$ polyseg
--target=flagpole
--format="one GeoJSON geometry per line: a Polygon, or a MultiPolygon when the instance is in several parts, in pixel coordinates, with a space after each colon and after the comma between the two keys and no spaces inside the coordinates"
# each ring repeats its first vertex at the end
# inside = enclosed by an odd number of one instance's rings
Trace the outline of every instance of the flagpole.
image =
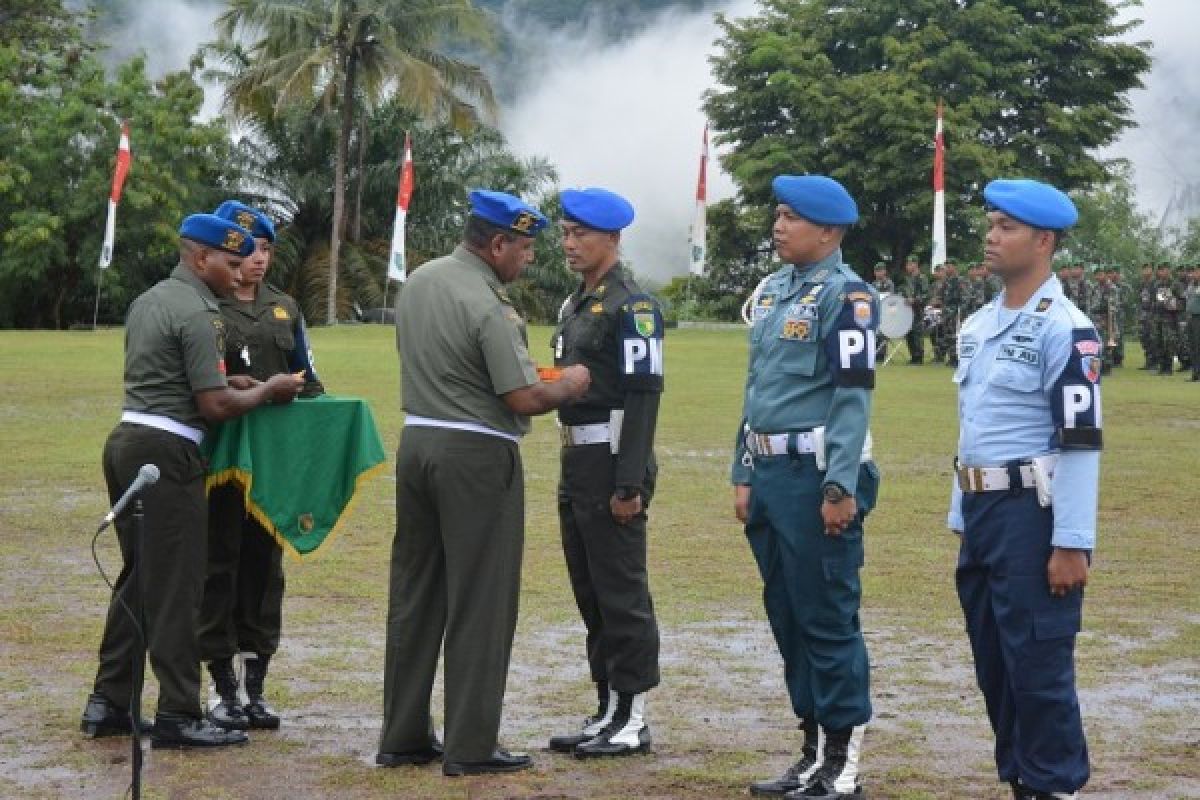
{"type": "Polygon", "coordinates": [[[945,224],[944,159],[943,101],[939,98],[937,110],[937,119],[935,131],[935,150],[933,176],[934,202],[934,211],[932,231],[931,271],[947,261],[947,246],[945,224]]]}
{"type": "Polygon", "coordinates": [[[104,273],[104,269],[98,269],[96,280],[96,287],[93,320],[93,331],[97,331],[98,311],[102,278],[104,273]]]}

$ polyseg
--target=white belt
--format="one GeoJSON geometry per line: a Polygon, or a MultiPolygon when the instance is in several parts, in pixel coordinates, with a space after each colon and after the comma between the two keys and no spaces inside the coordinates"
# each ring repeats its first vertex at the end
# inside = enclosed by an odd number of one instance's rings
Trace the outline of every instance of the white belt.
{"type": "MultiPolygon", "coordinates": [[[[971,467],[957,466],[956,471],[960,488],[963,492],[974,493],[996,491],[1007,491],[1012,489],[1009,468],[1005,467],[971,467]]],[[[1019,467],[1021,480],[1021,488],[1036,488],[1036,484],[1033,465],[1024,464],[1019,467]]]]}
{"type": "Polygon", "coordinates": [[[746,448],[755,456],[769,456],[793,454],[812,454],[816,452],[816,439],[812,432],[798,432],[767,434],[758,434],[748,431],[745,437],[746,448]]]}
{"type": "Polygon", "coordinates": [[[597,423],[585,425],[565,426],[560,427],[560,439],[564,447],[600,444],[610,444],[612,440],[611,427],[609,423],[597,423]]]}
{"type": "Polygon", "coordinates": [[[187,439],[198,445],[202,443],[205,436],[204,431],[184,424],[165,416],[133,411],[122,411],[121,421],[153,428],[165,431],[187,439]]]}
{"type": "Polygon", "coordinates": [[[404,426],[421,427],[428,427],[464,431],[472,432],[496,437],[519,443],[520,437],[516,435],[502,432],[481,424],[475,423],[428,418],[413,414],[406,414],[404,426]]]}

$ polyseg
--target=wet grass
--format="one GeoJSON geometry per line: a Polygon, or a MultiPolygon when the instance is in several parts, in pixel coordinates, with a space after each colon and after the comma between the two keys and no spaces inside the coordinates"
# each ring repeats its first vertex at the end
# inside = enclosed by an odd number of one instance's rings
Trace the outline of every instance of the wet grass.
{"type": "MultiPolygon", "coordinates": [[[[738,332],[687,330],[668,336],[668,388],[659,429],[660,486],[651,511],[651,575],[664,638],[662,687],[651,697],[656,755],[614,764],[592,764],[537,753],[538,771],[504,778],[449,781],[435,768],[400,770],[371,769],[380,714],[383,629],[395,478],[385,473],[366,486],[343,536],[305,562],[289,562],[284,644],[273,669],[273,698],[288,716],[285,728],[229,753],[153,753],[147,758],[146,797],[685,798],[742,796],[745,784],[790,763],[797,741],[783,691],[780,664],[761,613],[758,577],[731,508],[727,476],[745,366],[744,337],[738,332]]],[[[0,797],[119,796],[128,777],[126,741],[83,741],[75,727],[91,678],[107,592],[92,566],[88,533],[107,506],[98,460],[102,443],[120,411],[121,333],[0,333],[0,555],[0,797]]],[[[1196,470],[1200,460],[1200,386],[1126,368],[1105,383],[1106,430],[1100,539],[1079,650],[1080,681],[1095,766],[1091,797],[1200,797],[1200,591],[1200,525],[1196,518],[1196,470]]],[[[954,390],[946,367],[892,364],[880,372],[873,425],[884,480],[878,509],[869,520],[863,620],[872,651],[876,717],[863,762],[873,798],[1005,797],[993,781],[989,735],[970,665],[952,578],[957,542],[943,527],[956,432],[954,390]]],[[[522,603],[503,737],[514,748],[540,749],[546,735],[572,725],[593,703],[583,664],[582,636],[562,563],[553,502],[558,456],[554,424],[543,418],[522,447],[527,479],[527,537],[522,603]]],[[[398,370],[391,329],[368,325],[312,332],[323,379],[333,393],[367,398],[390,454],[399,436],[398,370]]],[[[99,544],[102,563],[114,575],[120,565],[114,540],[106,535],[99,544]]],[[[547,329],[529,331],[536,359],[549,358],[547,329]]],[[[154,681],[150,681],[144,707],[153,709],[154,681]]]]}

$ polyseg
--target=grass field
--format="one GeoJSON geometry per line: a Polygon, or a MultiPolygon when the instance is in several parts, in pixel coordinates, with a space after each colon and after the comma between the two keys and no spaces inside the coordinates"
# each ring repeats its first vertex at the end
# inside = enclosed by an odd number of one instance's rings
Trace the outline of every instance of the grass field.
{"type": "MultiPolygon", "coordinates": [[[[761,608],[757,572],[732,511],[727,466],[745,366],[744,334],[737,331],[672,331],[667,344],[668,389],[659,430],[660,489],[651,512],[651,577],[663,635],[663,684],[649,699],[656,753],[616,763],[583,763],[541,752],[547,736],[573,725],[590,703],[581,634],[559,549],[553,503],[557,456],[553,421],[542,418],[525,442],[528,524],[522,607],[502,733],[504,745],[535,752],[537,770],[506,778],[444,780],[436,767],[396,770],[371,768],[380,718],[387,561],[392,529],[394,479],[386,474],[367,484],[344,535],[308,561],[289,564],[284,641],[272,669],[271,697],[287,716],[281,733],[255,735],[250,746],[220,753],[149,753],[143,796],[159,798],[719,798],[744,796],[747,783],[789,764],[797,743],[776,653],[761,608]]],[[[129,777],[126,740],[84,741],[77,722],[91,682],[107,593],[91,562],[88,538],[107,505],[99,463],[101,447],[120,410],[122,332],[0,333],[0,676],[0,797],[120,797],[129,777]]],[[[1200,502],[1200,385],[1132,369],[1143,362],[1135,349],[1128,366],[1105,381],[1105,438],[1099,545],[1079,645],[1080,687],[1094,766],[1089,798],[1200,798],[1200,502]]],[[[872,653],[875,718],[864,752],[864,778],[872,798],[1007,798],[993,776],[990,735],[972,673],[952,578],[957,542],[943,527],[956,425],[953,388],[947,368],[892,366],[881,370],[873,423],[883,486],[878,509],[868,520],[863,621],[872,653]]],[[[390,327],[366,326],[313,331],[323,379],[332,393],[369,399],[389,454],[399,435],[398,369],[390,327]]],[[[531,329],[535,358],[549,359],[549,330],[531,329]]],[[[101,559],[114,574],[119,562],[114,538],[104,536],[101,559]]],[[[144,707],[153,709],[155,686],[150,680],[144,707]]]]}

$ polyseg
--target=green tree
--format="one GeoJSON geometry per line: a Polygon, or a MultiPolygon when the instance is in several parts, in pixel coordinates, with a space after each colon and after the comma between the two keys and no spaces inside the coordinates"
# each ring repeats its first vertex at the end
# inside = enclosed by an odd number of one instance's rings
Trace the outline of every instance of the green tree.
{"type": "Polygon", "coordinates": [[[424,116],[445,118],[466,128],[478,119],[476,102],[490,111],[493,103],[490,85],[478,67],[446,54],[442,46],[447,40],[486,39],[485,20],[469,0],[229,0],[228,8],[218,19],[219,40],[212,52],[225,55],[232,70],[226,80],[226,102],[235,113],[263,115],[264,105],[278,112],[290,105],[305,104],[338,114],[335,139],[326,318],[331,325],[337,321],[340,250],[344,233],[347,165],[355,119],[393,93],[424,116]],[[243,50],[234,43],[240,38],[250,42],[243,50]]]}
{"type": "Polygon", "coordinates": [[[739,21],[717,16],[723,34],[712,62],[720,88],[708,94],[704,106],[717,131],[716,141],[733,147],[722,161],[738,183],[746,203],[769,204],[771,177],[781,173],[824,173],[841,180],[858,201],[862,218],[846,242],[850,260],[862,268],[883,257],[896,267],[912,252],[926,252],[932,208],[932,132],[938,98],[945,98],[947,211],[950,257],[961,259],[978,254],[979,192],[986,181],[1001,174],[1038,176],[1066,189],[1085,188],[1107,178],[1106,166],[1092,154],[1131,124],[1127,95],[1150,65],[1145,46],[1115,40],[1138,24],[1116,22],[1117,8],[1104,0],[805,0],[763,0],[760,14],[739,21]]]}
{"type": "Polygon", "coordinates": [[[223,124],[195,125],[192,121],[202,102],[202,92],[189,73],[173,73],[152,84],[140,58],[122,66],[111,81],[81,34],[86,15],[68,15],[60,2],[7,4],[0,42],[0,140],[7,144],[0,154],[0,326],[61,327],[90,320],[96,279],[104,275],[103,318],[119,320],[129,299],[163,276],[173,263],[177,227],[184,212],[210,204],[230,177],[227,133],[223,124]],[[96,270],[121,119],[132,120],[134,163],[119,210],[116,260],[104,274],[96,270]],[[10,33],[23,37],[19,41],[7,39],[10,33]]]}
{"type": "Polygon", "coordinates": [[[1096,264],[1118,263],[1128,268],[1131,279],[1140,263],[1159,262],[1167,257],[1168,253],[1159,231],[1137,208],[1131,173],[1126,165],[1114,166],[1112,180],[1087,190],[1074,193],[1074,199],[1080,214],[1079,223],[1072,228],[1059,256],[1059,261],[1072,262],[1079,261],[1096,264]]]}

